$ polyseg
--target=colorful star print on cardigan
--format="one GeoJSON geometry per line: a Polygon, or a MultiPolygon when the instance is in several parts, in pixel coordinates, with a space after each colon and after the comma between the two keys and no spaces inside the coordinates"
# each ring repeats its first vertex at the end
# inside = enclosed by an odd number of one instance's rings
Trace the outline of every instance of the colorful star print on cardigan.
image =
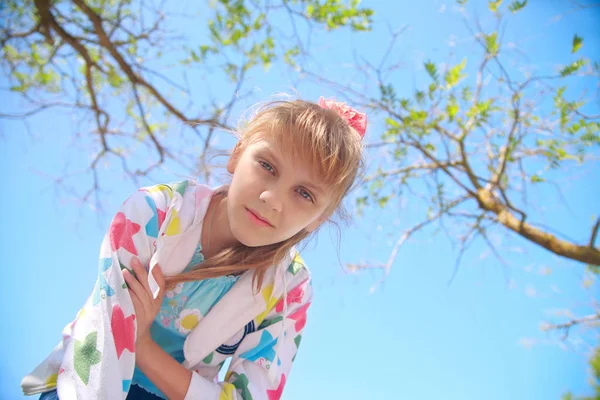
{"type": "MultiPolygon", "coordinates": [[[[182,272],[192,258],[202,231],[202,224],[213,190],[194,181],[184,181],[173,184],[142,188],[126,200],[115,216],[101,246],[97,283],[89,298],[74,320],[65,327],[62,340],[42,363],[22,381],[23,392],[29,396],[57,388],[60,400],[81,399],[125,399],[130,386],[135,364],[135,337],[136,323],[133,305],[122,275],[122,269],[130,267],[132,257],[138,257],[146,266],[160,265],[166,276],[182,272]]],[[[252,282],[252,272],[245,273],[186,337],[183,350],[185,367],[194,372],[185,400],[276,400],[280,398],[298,349],[306,319],[306,311],[312,299],[309,271],[293,250],[284,261],[271,267],[265,275],[262,290],[256,294],[252,282]],[[233,357],[224,382],[214,382],[227,357],[233,357]]],[[[149,286],[157,297],[158,287],[149,273],[149,286]]]]}

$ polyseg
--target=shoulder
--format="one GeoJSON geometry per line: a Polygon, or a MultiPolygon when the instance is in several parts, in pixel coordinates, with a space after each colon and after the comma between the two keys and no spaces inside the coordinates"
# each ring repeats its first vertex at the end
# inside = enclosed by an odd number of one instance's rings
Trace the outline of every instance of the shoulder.
{"type": "Polygon", "coordinates": [[[203,185],[192,179],[184,180],[166,183],[161,183],[149,186],[140,187],[139,191],[153,194],[158,193],[169,198],[180,196],[184,196],[192,192],[203,191],[213,192],[211,188],[205,185],[203,185]]]}
{"type": "Polygon", "coordinates": [[[156,184],[139,188],[134,196],[143,196],[152,200],[154,203],[159,204],[171,205],[185,199],[193,199],[193,202],[199,201],[205,198],[210,198],[214,190],[208,186],[199,183],[192,179],[187,179],[185,180],[156,184]]]}
{"type": "Polygon", "coordinates": [[[279,298],[299,286],[305,287],[311,285],[311,273],[304,260],[296,249],[292,247],[283,260],[278,263],[270,272],[265,279],[264,285],[272,285],[272,292],[274,297],[279,298]]]}
{"type": "Polygon", "coordinates": [[[286,287],[288,292],[301,292],[308,296],[299,296],[304,298],[302,302],[309,302],[312,297],[312,278],[310,270],[299,252],[295,251],[290,253],[290,258],[288,260],[285,280],[288,282],[283,286],[286,287]]]}
{"type": "Polygon", "coordinates": [[[291,249],[290,256],[287,260],[287,272],[295,277],[306,278],[311,278],[311,274],[310,270],[301,255],[296,249],[291,249]]]}

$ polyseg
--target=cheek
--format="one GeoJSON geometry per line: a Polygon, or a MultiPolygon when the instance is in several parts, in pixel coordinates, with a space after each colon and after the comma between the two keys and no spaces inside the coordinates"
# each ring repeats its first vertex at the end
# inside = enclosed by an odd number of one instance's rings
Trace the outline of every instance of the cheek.
{"type": "Polygon", "coordinates": [[[232,185],[237,192],[244,192],[247,187],[251,185],[254,179],[250,170],[251,166],[242,165],[244,169],[238,168],[233,176],[232,185]]]}
{"type": "Polygon", "coordinates": [[[248,161],[243,164],[236,170],[236,174],[234,174],[234,179],[236,178],[242,185],[259,180],[261,177],[260,171],[254,163],[248,161]]]}
{"type": "Polygon", "coordinates": [[[298,230],[302,229],[306,227],[313,222],[318,219],[321,213],[317,212],[313,206],[309,205],[303,204],[299,202],[293,202],[291,206],[292,212],[286,214],[290,225],[294,225],[294,227],[298,227],[298,230]]]}

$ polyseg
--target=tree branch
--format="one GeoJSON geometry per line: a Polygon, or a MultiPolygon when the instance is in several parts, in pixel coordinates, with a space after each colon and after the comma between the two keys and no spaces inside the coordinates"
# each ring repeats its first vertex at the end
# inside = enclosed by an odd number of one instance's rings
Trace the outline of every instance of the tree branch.
{"type": "Polygon", "coordinates": [[[403,232],[393,248],[387,261],[382,267],[384,271],[384,274],[378,283],[375,284],[371,289],[373,292],[377,286],[383,282],[389,273],[400,249],[407,240],[415,233],[436,221],[446,213],[469,199],[469,196],[463,196],[448,203],[444,209],[442,209],[436,214],[407,230],[403,232]]]}
{"type": "Polygon", "coordinates": [[[138,84],[144,87],[171,113],[181,121],[188,124],[192,123],[196,125],[202,124],[203,125],[215,126],[223,128],[228,128],[213,119],[201,120],[193,120],[185,115],[172,104],[166,100],[164,96],[153,86],[135,72],[129,64],[117,50],[108,37],[102,25],[102,18],[94,12],[83,0],[72,0],[89,18],[93,25],[102,47],[106,49],[129,79],[134,85],[138,84]]]}
{"type": "Polygon", "coordinates": [[[590,239],[589,246],[590,248],[594,248],[597,235],[598,231],[600,227],[600,217],[599,217],[594,225],[592,229],[592,234],[590,239]]]}
{"type": "Polygon", "coordinates": [[[596,314],[593,314],[582,317],[572,319],[564,323],[556,324],[550,324],[546,325],[543,329],[547,331],[550,330],[563,330],[562,341],[566,340],[569,334],[572,327],[580,325],[595,325],[600,323],[600,313],[596,314]]]}
{"type": "Polygon", "coordinates": [[[381,177],[386,178],[392,176],[409,173],[413,171],[422,170],[433,170],[441,168],[441,166],[446,167],[455,167],[463,164],[459,161],[450,161],[448,162],[444,162],[437,164],[433,163],[429,164],[418,164],[396,169],[392,170],[379,172],[364,178],[362,182],[366,183],[381,177]]]}
{"type": "Polygon", "coordinates": [[[476,198],[480,207],[495,214],[498,222],[532,242],[558,255],[585,263],[596,265],[600,265],[600,250],[587,246],[578,245],[574,243],[559,239],[555,236],[534,227],[528,223],[522,222],[511,213],[507,206],[498,201],[492,193],[485,189],[479,189],[476,198]]]}

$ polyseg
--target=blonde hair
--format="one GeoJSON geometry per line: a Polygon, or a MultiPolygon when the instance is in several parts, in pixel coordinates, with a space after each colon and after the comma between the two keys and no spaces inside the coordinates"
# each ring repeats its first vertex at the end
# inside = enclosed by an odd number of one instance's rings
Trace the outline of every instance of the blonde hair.
{"type": "MultiPolygon", "coordinates": [[[[262,139],[274,140],[284,148],[292,148],[301,161],[314,168],[314,173],[321,178],[324,184],[331,188],[332,199],[324,214],[329,218],[336,210],[343,219],[346,215],[341,201],[351,188],[363,164],[361,139],[359,134],[335,112],[310,102],[296,100],[294,101],[273,101],[259,108],[255,115],[247,122],[242,122],[238,131],[239,142],[235,151],[243,152],[249,144],[262,139]]],[[[261,289],[265,273],[269,267],[282,261],[296,245],[309,236],[310,232],[304,229],[283,242],[257,247],[248,247],[241,244],[225,249],[194,267],[192,271],[167,278],[167,288],[181,282],[194,281],[223,276],[240,274],[248,270],[254,270],[253,283],[258,293],[261,289]]],[[[228,194],[224,193],[216,193],[216,202],[221,200],[228,194]]]]}

